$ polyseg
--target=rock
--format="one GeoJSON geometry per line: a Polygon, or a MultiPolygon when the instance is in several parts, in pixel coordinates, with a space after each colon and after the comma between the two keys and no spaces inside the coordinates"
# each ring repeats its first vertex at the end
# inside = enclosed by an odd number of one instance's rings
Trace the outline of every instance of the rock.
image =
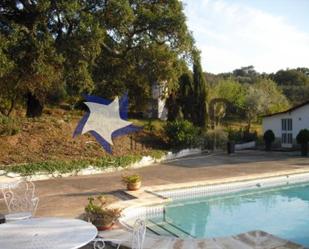
{"type": "Polygon", "coordinates": [[[201,149],[184,149],[180,151],[179,152],[174,154],[175,153],[170,153],[170,152],[166,155],[165,160],[172,160],[184,157],[191,155],[195,155],[203,153],[201,149]]]}
{"type": "Polygon", "coordinates": [[[151,165],[156,161],[153,157],[149,156],[143,156],[141,160],[135,163],[130,167],[135,168],[143,167],[151,165]]]}
{"type": "Polygon", "coordinates": [[[9,172],[5,175],[8,177],[13,178],[18,178],[22,176],[18,173],[10,172],[9,172]]]}
{"type": "Polygon", "coordinates": [[[97,174],[102,172],[103,171],[92,166],[90,166],[84,169],[82,169],[76,174],[79,175],[88,175],[97,174]]]}

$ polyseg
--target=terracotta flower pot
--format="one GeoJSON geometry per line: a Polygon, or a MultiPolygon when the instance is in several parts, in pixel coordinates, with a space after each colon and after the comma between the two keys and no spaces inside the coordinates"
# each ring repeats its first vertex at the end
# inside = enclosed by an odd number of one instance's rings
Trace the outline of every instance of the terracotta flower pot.
{"type": "Polygon", "coordinates": [[[96,228],[99,230],[97,231],[102,231],[111,229],[113,227],[114,223],[109,223],[111,224],[106,224],[102,225],[104,224],[100,225],[96,225],[96,228]]]}
{"type": "Polygon", "coordinates": [[[138,190],[141,186],[141,181],[137,181],[139,182],[129,183],[131,182],[127,183],[127,188],[129,191],[133,191],[138,190]]]}
{"type": "Polygon", "coordinates": [[[95,218],[92,222],[93,225],[97,227],[96,228],[100,231],[102,231],[107,230],[112,228],[115,222],[112,220],[104,218],[95,218]]]}

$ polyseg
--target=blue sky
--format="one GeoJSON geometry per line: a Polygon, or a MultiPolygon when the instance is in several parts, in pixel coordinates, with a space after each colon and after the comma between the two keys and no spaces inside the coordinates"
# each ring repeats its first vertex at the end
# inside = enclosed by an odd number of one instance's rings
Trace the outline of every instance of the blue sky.
{"type": "Polygon", "coordinates": [[[197,47],[202,51],[202,63],[204,71],[215,73],[231,71],[242,66],[254,65],[257,71],[270,73],[282,69],[300,67],[309,67],[309,0],[183,0],[185,13],[187,17],[187,23],[196,41],[197,47]]]}

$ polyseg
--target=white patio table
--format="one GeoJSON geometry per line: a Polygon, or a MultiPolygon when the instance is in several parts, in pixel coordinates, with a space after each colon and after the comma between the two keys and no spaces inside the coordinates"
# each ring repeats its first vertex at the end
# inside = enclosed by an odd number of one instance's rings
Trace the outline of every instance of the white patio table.
{"type": "Polygon", "coordinates": [[[0,182],[0,201],[4,201],[4,198],[1,190],[9,187],[10,186],[14,185],[15,183],[16,185],[17,180],[9,180],[11,181],[0,182]]]}
{"type": "Polygon", "coordinates": [[[19,181],[21,179],[17,179],[5,177],[0,176],[0,189],[5,188],[6,188],[11,184],[13,184],[19,181]]]}
{"type": "Polygon", "coordinates": [[[2,224],[0,226],[0,248],[3,249],[76,249],[85,245],[94,240],[97,235],[97,228],[91,224],[81,220],[75,219],[49,218],[34,218],[32,219],[24,220],[2,224]]]}
{"type": "Polygon", "coordinates": [[[15,186],[18,181],[19,180],[9,180],[11,181],[1,182],[0,183],[0,191],[3,189],[8,188],[10,186],[14,186],[15,183],[15,186]]]}

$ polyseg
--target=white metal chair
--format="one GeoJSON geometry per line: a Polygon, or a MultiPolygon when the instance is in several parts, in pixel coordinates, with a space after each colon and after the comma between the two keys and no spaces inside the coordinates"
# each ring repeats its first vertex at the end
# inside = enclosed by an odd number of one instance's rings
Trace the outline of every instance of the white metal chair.
{"type": "Polygon", "coordinates": [[[39,200],[39,198],[35,196],[35,186],[33,182],[27,181],[19,181],[16,183],[8,186],[8,188],[2,189],[3,194],[6,205],[8,209],[9,214],[5,215],[6,222],[17,220],[25,219],[30,218],[35,214],[39,200]]]}
{"type": "MultiPolygon", "coordinates": [[[[131,245],[131,249],[143,249],[143,247],[146,231],[146,226],[145,221],[141,220],[142,219],[137,219],[134,224],[132,234],[131,245]]],[[[115,239],[111,239],[103,238],[99,237],[94,240],[93,248],[96,249],[104,249],[106,245],[106,242],[110,242],[113,244],[115,244],[117,249],[119,249],[121,245],[124,241],[115,239]]]]}

